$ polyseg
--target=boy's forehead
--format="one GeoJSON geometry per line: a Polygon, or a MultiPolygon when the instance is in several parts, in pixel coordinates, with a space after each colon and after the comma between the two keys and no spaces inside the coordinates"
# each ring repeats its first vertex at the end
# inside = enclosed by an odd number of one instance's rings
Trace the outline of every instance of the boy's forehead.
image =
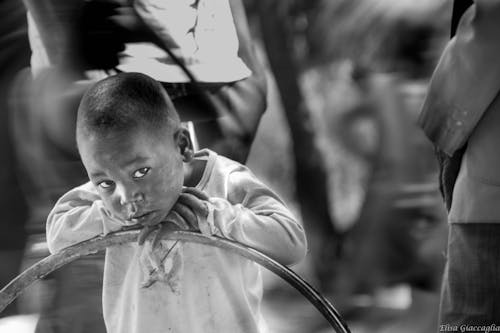
{"type": "Polygon", "coordinates": [[[159,136],[155,133],[151,131],[139,130],[132,130],[130,131],[111,132],[103,135],[95,133],[80,138],[79,143],[79,149],[82,156],[82,160],[89,159],[92,161],[101,160],[107,160],[124,161],[135,160],[145,156],[153,157],[158,150],[162,149],[174,144],[173,140],[169,140],[163,136],[159,136]]]}
{"type": "Polygon", "coordinates": [[[104,148],[111,148],[114,146],[120,146],[124,143],[152,144],[156,145],[162,143],[166,144],[169,140],[165,140],[166,135],[161,135],[160,131],[157,131],[153,129],[142,126],[136,126],[138,127],[129,128],[122,130],[109,130],[105,131],[93,130],[88,131],[85,135],[80,135],[78,139],[79,145],[91,146],[95,149],[104,148]]]}
{"type": "Polygon", "coordinates": [[[90,176],[97,176],[103,173],[114,172],[121,172],[127,170],[132,166],[156,159],[158,156],[154,150],[146,148],[139,142],[132,144],[128,144],[124,141],[116,141],[118,144],[108,144],[106,140],[88,140],[87,143],[84,143],[80,152],[83,164],[90,176]]]}

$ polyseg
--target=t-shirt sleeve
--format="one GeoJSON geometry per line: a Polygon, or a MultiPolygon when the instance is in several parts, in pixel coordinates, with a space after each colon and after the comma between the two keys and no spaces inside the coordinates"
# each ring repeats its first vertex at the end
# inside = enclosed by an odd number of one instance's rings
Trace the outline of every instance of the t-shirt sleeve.
{"type": "Polygon", "coordinates": [[[112,217],[110,213],[104,208],[102,201],[91,183],[87,183],[68,192],[59,199],[47,218],[46,231],[48,247],[50,252],[54,253],[64,248],[89,239],[99,235],[104,235],[110,232],[118,230],[124,225],[118,220],[112,217]]]}
{"type": "Polygon", "coordinates": [[[211,205],[208,221],[213,223],[215,234],[240,242],[257,250],[286,265],[295,264],[304,258],[307,250],[307,243],[304,229],[296,220],[293,215],[277,195],[261,182],[245,167],[241,166],[229,174],[227,181],[227,198],[210,198],[211,205]]]}

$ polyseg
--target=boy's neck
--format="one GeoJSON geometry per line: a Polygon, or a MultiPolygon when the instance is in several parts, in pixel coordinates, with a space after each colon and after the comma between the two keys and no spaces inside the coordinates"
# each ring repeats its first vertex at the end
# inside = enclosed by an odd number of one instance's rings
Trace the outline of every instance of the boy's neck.
{"type": "Polygon", "coordinates": [[[184,186],[189,187],[195,187],[200,181],[203,175],[206,165],[207,161],[202,159],[198,159],[194,158],[191,162],[184,164],[184,186]]]}

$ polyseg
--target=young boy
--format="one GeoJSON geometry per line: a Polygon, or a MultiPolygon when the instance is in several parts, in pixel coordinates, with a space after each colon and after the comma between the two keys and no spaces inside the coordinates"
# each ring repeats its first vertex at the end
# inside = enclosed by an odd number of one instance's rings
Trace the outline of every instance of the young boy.
{"type": "MultiPolygon", "coordinates": [[[[278,197],[258,180],[246,167],[207,150],[193,152],[188,132],[180,126],[179,118],[169,98],[159,83],[146,75],[135,73],[122,73],[98,82],[85,93],[78,110],[77,127],[78,150],[91,181],[70,191],[60,198],[50,214],[47,223],[47,241],[51,252],[56,252],[63,248],[95,236],[118,230],[127,225],[144,225],[148,229],[173,223],[184,228],[201,230],[232,239],[252,247],[287,265],[295,263],[305,257],[306,241],[304,231],[278,197]]],[[[262,332],[266,328],[259,310],[262,294],[261,274],[257,264],[219,249],[196,244],[165,241],[153,244],[148,237],[144,246],[137,243],[121,245],[107,249],[104,276],[103,296],[104,316],[108,332],[262,332]],[[148,279],[147,288],[141,287],[144,269],[148,279]],[[154,276],[154,270],[164,273],[154,276]]]]}

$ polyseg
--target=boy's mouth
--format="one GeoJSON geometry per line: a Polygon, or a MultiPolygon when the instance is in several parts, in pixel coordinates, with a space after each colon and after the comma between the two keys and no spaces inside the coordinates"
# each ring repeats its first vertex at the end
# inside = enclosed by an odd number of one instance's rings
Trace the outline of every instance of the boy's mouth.
{"type": "Polygon", "coordinates": [[[129,221],[137,223],[142,224],[152,217],[155,211],[149,211],[151,212],[141,213],[137,213],[129,217],[129,221]]]}

